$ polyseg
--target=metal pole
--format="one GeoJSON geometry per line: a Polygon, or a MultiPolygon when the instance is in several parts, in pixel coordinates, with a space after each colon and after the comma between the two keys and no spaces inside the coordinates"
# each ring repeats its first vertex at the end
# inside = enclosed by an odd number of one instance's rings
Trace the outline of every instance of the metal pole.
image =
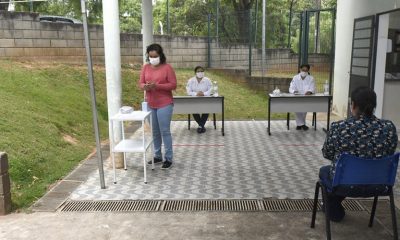
{"type": "Polygon", "coordinates": [[[92,62],[92,58],[90,44],[90,39],[87,20],[85,0],[81,0],[81,6],[83,22],[84,33],[86,53],[87,56],[88,74],[90,90],[92,105],[93,125],[95,134],[98,163],[98,166],[100,178],[100,184],[102,189],[105,189],[104,171],[103,166],[103,161],[101,149],[100,135],[99,130],[97,113],[95,89],[94,84],[93,73],[92,62]]]}
{"type": "Polygon", "coordinates": [[[320,11],[316,11],[315,14],[315,38],[314,49],[314,53],[320,53],[320,36],[320,11]]]}
{"type": "Polygon", "coordinates": [[[167,32],[170,36],[171,34],[170,30],[170,26],[169,11],[169,0],[167,0],[166,3],[167,17],[167,32]]]}
{"type": "Polygon", "coordinates": [[[266,0],[263,0],[262,11],[263,15],[262,13],[262,61],[261,65],[262,74],[262,78],[264,78],[264,70],[266,58],[266,0]]]}
{"type": "Polygon", "coordinates": [[[249,37],[250,35],[249,40],[249,62],[248,60],[249,64],[248,68],[249,70],[249,76],[253,75],[252,74],[252,36],[251,38],[252,34],[252,17],[251,10],[249,10],[249,37]]]}
{"type": "Polygon", "coordinates": [[[303,12],[299,14],[300,18],[300,30],[299,34],[298,51],[298,69],[302,63],[301,61],[302,59],[302,46],[304,30],[303,27],[303,18],[304,12],[303,12]]]}
{"type": "Polygon", "coordinates": [[[34,1],[30,0],[30,12],[33,12],[33,2],[34,1]]]}
{"type": "Polygon", "coordinates": [[[210,23],[211,19],[211,15],[209,12],[208,17],[208,57],[207,55],[208,59],[208,66],[206,67],[210,68],[211,66],[211,34],[210,23]]]}
{"type": "Polygon", "coordinates": [[[304,28],[305,26],[304,43],[304,49],[303,60],[303,64],[308,63],[308,59],[309,41],[309,28],[310,16],[310,12],[306,11],[305,12],[305,21],[304,28]]]}
{"type": "Polygon", "coordinates": [[[291,46],[291,31],[292,15],[292,11],[289,11],[289,19],[288,34],[288,39],[287,48],[290,48],[291,46]]]}
{"type": "Polygon", "coordinates": [[[335,50],[335,29],[336,11],[334,10],[332,10],[332,23],[331,32],[332,30],[331,39],[331,59],[329,81],[329,93],[331,96],[333,92],[332,89],[332,85],[334,68],[335,50]]]}
{"type": "Polygon", "coordinates": [[[258,15],[258,0],[256,0],[255,13],[255,24],[254,39],[254,44],[256,47],[257,41],[257,31],[258,15]]]}
{"type": "Polygon", "coordinates": [[[219,0],[216,0],[216,42],[218,47],[219,38],[218,40],[219,36],[219,0]]]}

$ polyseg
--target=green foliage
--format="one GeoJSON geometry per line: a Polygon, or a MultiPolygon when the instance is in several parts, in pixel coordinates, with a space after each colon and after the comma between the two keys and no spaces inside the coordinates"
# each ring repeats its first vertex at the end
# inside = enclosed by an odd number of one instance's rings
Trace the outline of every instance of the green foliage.
{"type": "MultiPolygon", "coordinates": [[[[33,7],[33,11],[45,15],[51,15],[71,17],[77,19],[82,19],[81,14],[81,6],[80,0],[50,0],[42,2],[32,2],[33,7]]],[[[99,0],[92,0],[87,2],[87,8],[89,12],[88,21],[93,24],[98,24],[102,23],[102,2],[99,0]]],[[[16,11],[30,11],[30,3],[15,3],[16,11]]]]}
{"type": "MultiPolygon", "coordinates": [[[[169,7],[168,8],[169,12],[170,30],[171,35],[184,35],[203,36],[207,36],[208,29],[207,24],[208,13],[210,12],[213,5],[210,1],[188,0],[184,1],[180,0],[168,0],[169,7]]],[[[168,34],[167,17],[167,0],[158,0],[156,4],[153,9],[153,17],[154,29],[155,33],[160,33],[160,21],[163,26],[164,34],[168,34]]]]}
{"type": "Polygon", "coordinates": [[[120,20],[120,28],[121,32],[138,33],[142,32],[141,31],[141,18],[142,14],[141,9],[141,1],[139,0],[120,0],[119,2],[120,20]]]}

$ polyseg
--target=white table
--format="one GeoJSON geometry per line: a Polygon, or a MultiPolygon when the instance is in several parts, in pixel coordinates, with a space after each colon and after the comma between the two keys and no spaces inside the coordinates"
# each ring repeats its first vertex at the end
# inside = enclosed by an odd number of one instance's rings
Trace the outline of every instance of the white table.
{"type": "Polygon", "coordinates": [[[222,127],[221,132],[224,137],[224,96],[220,96],[216,97],[212,96],[204,96],[200,97],[194,96],[174,96],[174,107],[173,114],[188,114],[188,123],[189,121],[188,129],[190,129],[190,114],[205,113],[213,113],[213,117],[214,127],[216,130],[216,122],[215,113],[222,113],[222,127]]]}
{"type": "MultiPolygon", "coordinates": [[[[287,93],[281,93],[280,96],[274,96],[273,94],[269,94],[268,107],[268,134],[271,135],[270,126],[270,119],[271,113],[286,112],[314,112],[313,121],[313,125],[316,130],[316,112],[327,112],[327,131],[329,131],[330,116],[330,112],[332,96],[330,95],[319,94],[305,95],[298,95],[287,93]]],[[[287,122],[287,126],[289,130],[289,115],[288,113],[287,122]]]]}
{"type": "MultiPolygon", "coordinates": [[[[151,112],[133,111],[132,113],[126,114],[118,113],[110,118],[109,125],[111,132],[111,137],[110,148],[112,160],[113,169],[114,173],[114,182],[116,185],[116,177],[115,160],[114,153],[119,152],[124,153],[124,169],[127,170],[126,157],[126,153],[143,153],[144,177],[144,183],[147,183],[146,166],[147,165],[146,158],[146,152],[149,147],[153,141],[152,136],[146,138],[144,127],[145,122],[147,119],[150,123],[150,130],[151,128],[151,112]],[[124,124],[125,121],[137,121],[141,122],[142,126],[142,136],[134,139],[125,139],[125,135],[124,124]],[[122,132],[122,140],[116,143],[114,141],[114,134],[113,130],[114,122],[120,123],[122,132]]],[[[154,161],[153,159],[152,168],[154,171],[154,161]]]]}

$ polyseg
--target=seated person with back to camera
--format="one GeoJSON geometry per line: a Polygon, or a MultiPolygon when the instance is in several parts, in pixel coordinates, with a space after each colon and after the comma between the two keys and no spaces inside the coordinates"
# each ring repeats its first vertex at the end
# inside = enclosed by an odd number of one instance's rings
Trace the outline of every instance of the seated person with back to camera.
{"type": "MultiPolygon", "coordinates": [[[[211,83],[210,79],[204,76],[204,68],[200,66],[198,66],[194,68],[195,76],[189,79],[186,87],[187,93],[188,95],[201,97],[202,96],[210,96],[212,87],[212,83],[211,83]]],[[[198,133],[202,133],[206,132],[206,130],[204,126],[207,121],[209,114],[202,113],[204,114],[193,114],[193,116],[195,120],[198,124],[199,126],[197,130],[198,133]]]]}
{"type": "MultiPolygon", "coordinates": [[[[315,83],[314,78],[310,75],[309,71],[310,69],[310,65],[306,64],[302,64],[299,69],[299,74],[295,75],[290,83],[289,92],[293,94],[310,95],[314,93],[315,93],[315,83]]],[[[306,117],[307,113],[305,112],[297,112],[295,113],[296,117],[296,130],[308,130],[309,128],[306,124],[306,117]]]]}
{"type": "MultiPolygon", "coordinates": [[[[320,179],[327,183],[331,184],[335,173],[336,163],[342,153],[348,153],[357,157],[365,158],[369,159],[386,157],[394,154],[397,146],[398,138],[395,125],[390,121],[377,118],[374,114],[376,103],[376,95],[374,91],[367,87],[361,87],[354,90],[351,94],[351,111],[352,115],[347,119],[332,123],[324,144],[322,149],[323,157],[332,161],[331,165],[321,167],[319,174],[320,179]]],[[[341,203],[346,198],[337,193],[328,193],[329,216],[331,221],[339,222],[345,217],[345,211],[341,203]]],[[[363,192],[365,194],[376,191],[376,186],[356,186],[358,187],[349,186],[351,191],[363,192]]]]}

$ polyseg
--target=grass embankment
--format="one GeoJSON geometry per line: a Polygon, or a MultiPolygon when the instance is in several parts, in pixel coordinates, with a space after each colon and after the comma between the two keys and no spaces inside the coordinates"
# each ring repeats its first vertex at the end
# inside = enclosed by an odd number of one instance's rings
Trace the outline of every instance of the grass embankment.
{"type": "MultiPolygon", "coordinates": [[[[93,149],[95,144],[92,123],[90,95],[87,77],[87,68],[83,65],[73,65],[54,63],[41,63],[23,62],[0,60],[0,150],[9,153],[10,173],[12,184],[12,191],[13,209],[26,208],[45,193],[49,186],[66,175],[78,162],[86,157],[93,149]]],[[[220,92],[226,99],[225,104],[226,119],[266,119],[266,97],[264,92],[249,89],[244,85],[234,82],[222,73],[214,72],[206,72],[207,76],[214,80],[218,81],[220,92]]],[[[124,68],[122,72],[123,105],[133,105],[138,110],[144,93],[137,88],[137,81],[139,74],[139,69],[135,70],[124,68]]],[[[107,111],[105,74],[103,66],[95,66],[95,74],[100,131],[103,139],[107,139],[107,111]]],[[[177,70],[178,88],[175,95],[185,95],[185,89],[186,81],[194,74],[192,70],[177,70]]],[[[186,119],[185,115],[177,118],[186,119]]]]}
{"type": "MultiPolygon", "coordinates": [[[[53,65],[49,66],[5,61],[1,61],[0,68],[0,151],[5,151],[9,154],[10,173],[12,184],[12,200],[14,209],[27,207],[45,192],[48,186],[64,176],[81,160],[86,157],[93,147],[93,133],[88,83],[85,77],[84,67],[76,68],[66,65],[53,65]]],[[[99,100],[100,124],[103,134],[107,125],[105,119],[106,108],[103,102],[99,100]]]]}

